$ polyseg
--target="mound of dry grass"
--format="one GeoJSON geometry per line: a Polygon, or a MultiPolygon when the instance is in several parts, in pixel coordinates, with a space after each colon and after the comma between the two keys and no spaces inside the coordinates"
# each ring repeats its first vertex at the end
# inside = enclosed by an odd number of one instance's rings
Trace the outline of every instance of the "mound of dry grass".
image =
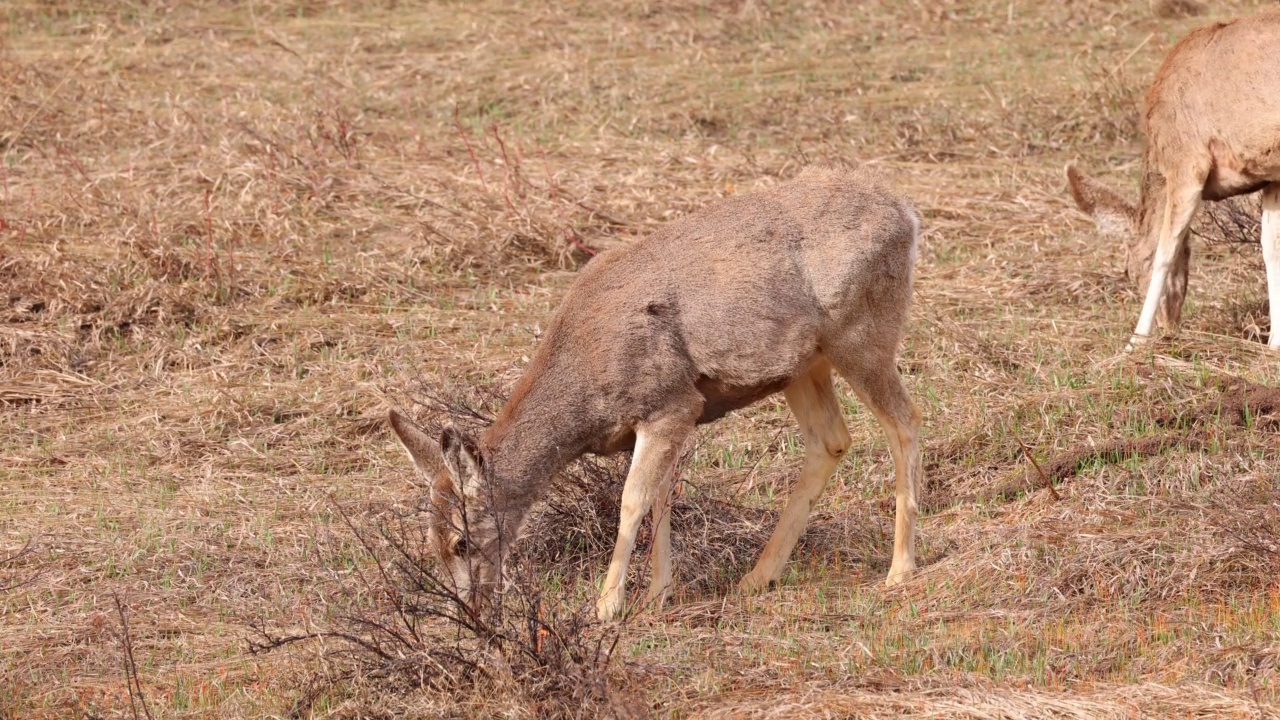
{"type": "Polygon", "coordinates": [[[1121,439],[1086,448],[1077,448],[1054,456],[1042,465],[1034,462],[1026,471],[1024,481],[999,490],[997,496],[1007,499],[1018,491],[1042,485],[1052,486],[1100,463],[1116,463],[1160,454],[1174,448],[1195,451],[1220,441],[1224,425],[1270,433],[1280,427],[1280,389],[1246,382],[1223,384],[1220,397],[1209,400],[1185,413],[1171,413],[1153,419],[1156,426],[1171,429],[1162,434],[1138,439],[1121,439]]]}
{"type": "MultiPolygon", "coordinates": [[[[693,484],[689,479],[677,485],[670,500],[672,528],[672,555],[678,601],[715,600],[733,594],[738,580],[751,569],[778,522],[781,508],[750,506],[732,482],[693,484]]],[[[531,521],[522,557],[541,572],[549,573],[570,583],[592,582],[606,564],[616,539],[626,458],[607,461],[585,460],[558,478],[544,507],[531,521]]],[[[877,544],[884,539],[883,529],[852,513],[814,513],[796,551],[836,565],[869,563],[887,568],[887,550],[877,544]]],[[[648,559],[651,548],[651,518],[646,518],[636,544],[637,561],[629,569],[629,582],[636,600],[647,585],[648,559]]]]}

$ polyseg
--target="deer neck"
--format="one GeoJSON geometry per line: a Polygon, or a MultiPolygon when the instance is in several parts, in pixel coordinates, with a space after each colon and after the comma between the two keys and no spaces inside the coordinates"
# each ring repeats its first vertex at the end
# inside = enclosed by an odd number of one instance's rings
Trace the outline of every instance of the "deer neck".
{"type": "Polygon", "coordinates": [[[583,403],[574,398],[575,389],[551,381],[542,373],[538,373],[531,367],[515,388],[508,402],[495,421],[482,436],[481,443],[486,447],[488,460],[491,464],[495,503],[503,510],[525,511],[541,496],[555,474],[583,453],[586,445],[582,428],[568,408],[581,407],[583,403]]]}

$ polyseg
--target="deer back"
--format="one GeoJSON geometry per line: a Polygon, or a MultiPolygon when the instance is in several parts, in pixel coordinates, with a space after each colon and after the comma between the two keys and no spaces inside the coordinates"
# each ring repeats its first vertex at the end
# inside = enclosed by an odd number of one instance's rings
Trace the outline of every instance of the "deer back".
{"type": "Polygon", "coordinates": [[[585,446],[608,450],[613,436],[625,446],[626,429],[674,406],[700,406],[698,420],[704,423],[785,387],[814,361],[829,338],[855,336],[869,348],[892,355],[900,341],[909,300],[919,224],[915,211],[862,170],[811,168],[792,181],[763,192],[728,198],[669,224],[633,246],[606,253],[590,262],[564,299],[512,400],[527,405],[535,396],[582,424],[585,446]]]}

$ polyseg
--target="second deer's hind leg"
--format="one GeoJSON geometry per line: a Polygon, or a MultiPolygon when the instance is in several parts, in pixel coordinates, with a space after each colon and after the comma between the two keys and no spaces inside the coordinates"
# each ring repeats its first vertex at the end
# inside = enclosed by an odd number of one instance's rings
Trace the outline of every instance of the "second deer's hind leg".
{"type": "Polygon", "coordinates": [[[919,440],[921,417],[903,385],[892,357],[874,358],[860,355],[861,362],[839,362],[837,368],[859,398],[872,412],[886,433],[889,448],[894,461],[896,506],[893,555],[886,583],[891,586],[907,580],[916,568],[915,553],[915,532],[918,514],[918,496],[924,482],[919,440]]]}
{"type": "Polygon", "coordinates": [[[1262,190],[1261,246],[1266,270],[1269,302],[1270,322],[1270,330],[1268,346],[1273,349],[1280,349],[1280,183],[1273,183],[1262,190]]]}
{"type": "Polygon", "coordinates": [[[739,587],[743,592],[759,592],[779,579],[790,554],[806,525],[809,514],[839,462],[851,443],[834,390],[830,363],[821,358],[807,374],[784,390],[787,402],[798,422],[805,443],[805,457],[802,471],[776,527],[753,570],[741,579],[739,587]]]}

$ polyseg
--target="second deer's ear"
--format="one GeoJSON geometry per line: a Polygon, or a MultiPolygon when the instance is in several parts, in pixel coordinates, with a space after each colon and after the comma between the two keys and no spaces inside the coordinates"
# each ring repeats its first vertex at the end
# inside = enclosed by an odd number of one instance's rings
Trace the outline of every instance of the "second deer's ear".
{"type": "Polygon", "coordinates": [[[1138,211],[1136,207],[1107,186],[1085,175],[1073,165],[1067,165],[1066,174],[1071,193],[1078,207],[1092,217],[1102,235],[1114,236],[1130,239],[1136,234],[1138,222],[1138,211]]]}
{"type": "Polygon", "coordinates": [[[433,483],[449,473],[440,449],[436,442],[410,420],[394,409],[390,411],[388,420],[394,434],[408,454],[416,467],[433,483]]]}
{"type": "Polygon", "coordinates": [[[483,475],[483,457],[475,441],[451,425],[442,430],[440,445],[444,461],[452,474],[457,487],[465,497],[477,497],[483,475]]]}

